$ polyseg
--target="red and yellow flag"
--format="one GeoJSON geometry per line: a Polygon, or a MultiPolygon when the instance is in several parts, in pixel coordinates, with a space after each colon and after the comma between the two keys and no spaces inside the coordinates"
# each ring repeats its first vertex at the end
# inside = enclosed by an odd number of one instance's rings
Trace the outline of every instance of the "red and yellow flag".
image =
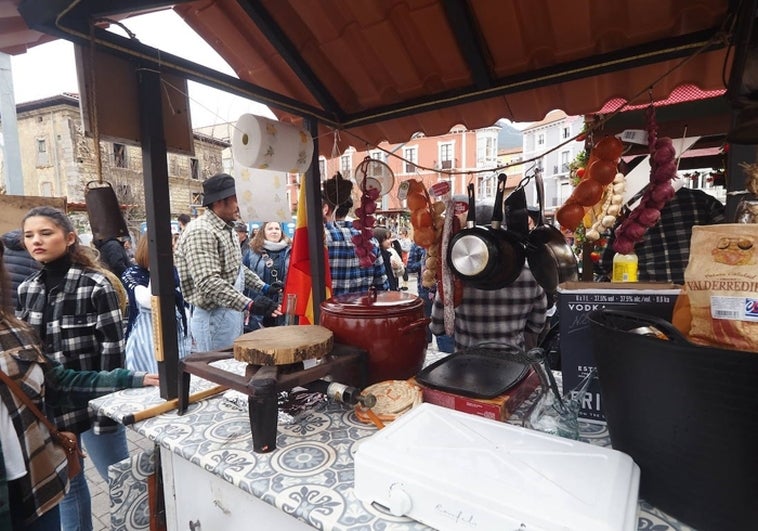
{"type": "MultiPolygon", "coordinates": [[[[295,314],[299,319],[299,324],[304,325],[314,324],[313,297],[313,285],[310,267],[309,244],[306,210],[305,185],[301,185],[299,195],[296,228],[293,239],[289,268],[288,267],[283,299],[283,311],[286,311],[286,303],[288,294],[296,294],[297,300],[295,314]]],[[[325,274],[326,298],[331,297],[331,279],[327,249],[324,247],[326,269],[325,274]]],[[[320,226],[317,230],[323,230],[320,226]]]]}

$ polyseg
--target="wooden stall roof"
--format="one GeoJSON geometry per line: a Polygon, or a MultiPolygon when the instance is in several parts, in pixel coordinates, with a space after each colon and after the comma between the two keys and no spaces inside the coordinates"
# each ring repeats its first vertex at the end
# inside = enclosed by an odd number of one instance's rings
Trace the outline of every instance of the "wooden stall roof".
{"type": "MultiPolygon", "coordinates": [[[[227,76],[175,56],[161,53],[160,67],[184,73],[187,77],[268,104],[281,119],[295,122],[306,116],[319,120],[322,135],[339,128],[346,146],[407,141],[413,133],[441,134],[457,123],[472,129],[491,125],[501,117],[520,122],[541,120],[551,109],[562,109],[571,116],[596,112],[612,99],[636,100],[650,88],[656,100],[664,99],[677,87],[688,83],[704,90],[724,89],[725,72],[729,73],[737,1],[724,0],[642,0],[607,2],[592,0],[507,0],[195,0],[190,2],[54,0],[41,3],[28,0],[0,0],[0,51],[15,54],[52,36],[85,43],[91,39],[111,51],[157,62],[157,50],[98,28],[91,33],[89,20],[124,18],[131,14],[171,7],[226,60],[240,77],[227,76]]],[[[322,152],[332,150],[332,140],[321,143],[322,152]]]]}

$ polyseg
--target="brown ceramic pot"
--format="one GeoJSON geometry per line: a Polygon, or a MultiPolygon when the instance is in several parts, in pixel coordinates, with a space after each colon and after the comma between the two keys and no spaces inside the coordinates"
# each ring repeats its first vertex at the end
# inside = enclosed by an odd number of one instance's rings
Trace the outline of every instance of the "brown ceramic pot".
{"type": "Polygon", "coordinates": [[[324,301],[321,305],[320,324],[333,331],[336,342],[361,348],[369,352],[368,384],[385,380],[406,379],[415,375],[422,367],[426,353],[427,342],[426,331],[429,321],[423,314],[423,302],[419,297],[401,292],[377,292],[373,290],[365,293],[339,295],[324,301]]]}

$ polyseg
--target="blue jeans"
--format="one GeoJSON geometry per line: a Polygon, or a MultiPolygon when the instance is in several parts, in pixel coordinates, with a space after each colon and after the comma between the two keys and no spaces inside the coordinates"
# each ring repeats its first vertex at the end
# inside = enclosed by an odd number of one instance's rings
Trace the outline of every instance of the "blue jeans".
{"type": "Polygon", "coordinates": [[[451,353],[455,353],[455,342],[453,336],[447,335],[440,335],[436,337],[437,347],[440,352],[451,353]]]}
{"type": "Polygon", "coordinates": [[[231,347],[234,340],[243,333],[243,312],[227,308],[216,308],[209,311],[195,306],[191,319],[191,329],[193,345],[192,350],[196,352],[204,352],[215,351],[231,347]]]}
{"type": "Polygon", "coordinates": [[[31,524],[22,529],[28,531],[58,531],[60,529],[60,511],[58,505],[37,519],[31,524]]]}
{"type": "MultiPolygon", "coordinates": [[[[94,434],[91,429],[79,435],[80,446],[84,443],[83,447],[88,456],[92,461],[102,478],[108,482],[108,467],[112,464],[122,461],[128,457],[128,451],[125,428],[119,425],[117,431],[98,435],[94,434]]],[[[92,531],[91,497],[84,472],[84,465],[82,465],[82,473],[71,479],[69,491],[64,497],[60,505],[61,531],[92,531]]]]}

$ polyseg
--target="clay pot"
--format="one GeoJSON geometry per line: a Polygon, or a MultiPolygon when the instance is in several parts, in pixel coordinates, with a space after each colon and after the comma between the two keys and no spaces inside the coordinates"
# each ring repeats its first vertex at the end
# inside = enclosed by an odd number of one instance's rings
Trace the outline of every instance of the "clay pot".
{"type": "Polygon", "coordinates": [[[422,367],[426,353],[427,342],[426,335],[429,319],[424,317],[423,302],[419,297],[401,292],[378,292],[373,290],[365,293],[339,295],[324,301],[321,305],[320,324],[334,332],[334,342],[361,348],[369,352],[368,384],[386,380],[405,379],[414,376],[422,367]]]}

